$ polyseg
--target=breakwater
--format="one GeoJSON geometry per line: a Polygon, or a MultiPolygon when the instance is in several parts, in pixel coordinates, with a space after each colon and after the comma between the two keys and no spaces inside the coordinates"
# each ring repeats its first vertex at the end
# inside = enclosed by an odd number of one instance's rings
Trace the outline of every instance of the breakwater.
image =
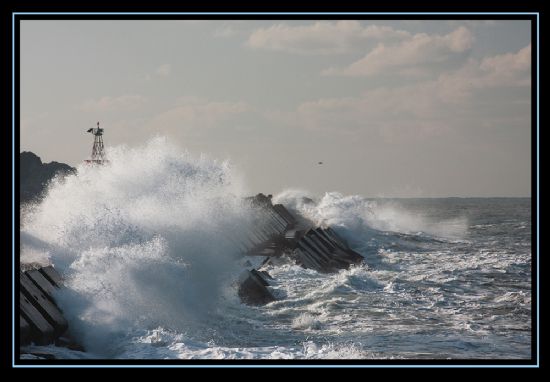
{"type": "MultiPolygon", "coordinates": [[[[300,220],[282,204],[272,204],[271,197],[261,194],[246,199],[255,213],[254,222],[249,230],[236,237],[228,237],[241,249],[244,268],[237,281],[238,295],[243,303],[253,305],[265,304],[277,300],[269,288],[272,277],[263,267],[271,263],[277,264],[283,261],[293,262],[305,268],[315,270],[321,273],[328,273],[347,268],[362,261],[363,257],[348,246],[344,239],[329,227],[316,227],[310,222],[300,220]],[[255,267],[245,258],[262,257],[260,265],[255,267]]],[[[84,349],[73,341],[70,332],[70,326],[55,301],[55,290],[63,287],[62,277],[53,266],[20,269],[19,343],[23,345],[33,343],[39,345],[54,344],[84,350],[84,349]]]]}

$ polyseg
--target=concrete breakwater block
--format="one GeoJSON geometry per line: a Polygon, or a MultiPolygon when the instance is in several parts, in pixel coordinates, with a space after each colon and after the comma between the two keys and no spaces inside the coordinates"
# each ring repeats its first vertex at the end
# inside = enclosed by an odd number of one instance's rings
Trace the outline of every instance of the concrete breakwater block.
{"type": "MultiPolygon", "coordinates": [[[[260,267],[271,265],[280,265],[290,260],[305,268],[312,269],[324,273],[329,273],[348,268],[352,265],[363,261],[363,257],[358,253],[350,249],[346,241],[329,227],[323,228],[313,228],[303,221],[299,221],[281,204],[272,204],[270,195],[259,194],[248,199],[258,212],[257,226],[253,230],[256,234],[251,233],[247,236],[256,236],[252,246],[244,254],[248,256],[266,256],[260,267]]],[[[263,304],[274,300],[273,296],[267,288],[269,278],[255,270],[245,272],[240,282],[239,295],[242,301],[249,304],[263,304]]]]}
{"type": "Polygon", "coordinates": [[[68,324],[62,313],[54,301],[54,291],[62,285],[62,278],[52,266],[40,268],[29,268],[24,272],[20,271],[19,277],[20,293],[20,344],[24,345],[32,342],[36,344],[43,345],[53,343],[55,339],[66,332],[68,328],[68,324]]]}
{"type": "Polygon", "coordinates": [[[256,214],[253,226],[240,240],[245,248],[244,254],[247,256],[258,256],[277,257],[282,255],[287,246],[287,241],[284,236],[289,235],[288,230],[295,225],[296,220],[292,214],[281,204],[273,205],[271,201],[271,195],[267,196],[261,193],[245,199],[252,204],[256,214]]]}
{"type": "Polygon", "coordinates": [[[296,227],[298,228],[289,229],[289,230],[285,232],[284,239],[284,243],[285,247],[291,249],[295,248],[297,244],[304,235],[306,233],[307,229],[296,227]]]}
{"type": "Polygon", "coordinates": [[[58,307],[49,299],[45,295],[31,280],[27,275],[21,272],[20,275],[20,289],[22,293],[26,298],[54,329],[54,333],[57,337],[67,330],[68,324],[58,307]]]}
{"type": "Polygon", "coordinates": [[[287,231],[285,238],[288,248],[293,249],[291,256],[300,265],[306,268],[313,269],[325,273],[334,272],[340,269],[347,269],[350,265],[360,263],[364,258],[358,253],[350,249],[345,240],[330,228],[312,228],[304,231],[296,230],[287,231]]]}
{"type": "Polygon", "coordinates": [[[26,344],[30,343],[31,333],[31,328],[29,324],[25,318],[20,314],[19,318],[20,336],[20,343],[22,344],[26,344]]]}
{"type": "MultiPolygon", "coordinates": [[[[20,300],[19,302],[20,314],[30,326],[30,338],[27,339],[39,345],[45,345],[53,342],[55,336],[54,329],[42,315],[26,297],[21,291],[20,294],[20,300]]],[[[19,329],[22,329],[21,324],[19,329]]]]}
{"type": "Polygon", "coordinates": [[[63,281],[62,278],[56,270],[51,266],[46,266],[48,267],[43,267],[38,270],[53,284],[53,285],[57,287],[61,287],[63,285],[63,281]]]}
{"type": "Polygon", "coordinates": [[[35,285],[50,301],[54,302],[53,296],[54,292],[57,287],[53,284],[38,270],[31,270],[24,273],[31,279],[31,280],[35,285]]]}
{"type": "Polygon", "coordinates": [[[276,300],[272,293],[271,293],[267,287],[269,284],[266,278],[266,276],[254,269],[243,271],[239,278],[239,285],[238,294],[242,302],[251,305],[262,305],[276,300]]]}

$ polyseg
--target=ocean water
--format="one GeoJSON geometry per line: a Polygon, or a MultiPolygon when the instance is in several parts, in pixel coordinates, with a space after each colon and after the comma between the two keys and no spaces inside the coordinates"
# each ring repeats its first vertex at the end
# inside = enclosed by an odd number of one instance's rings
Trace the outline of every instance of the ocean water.
{"type": "Polygon", "coordinates": [[[531,355],[531,200],[526,198],[373,199],[331,192],[316,196],[297,190],[287,190],[273,197],[300,217],[316,224],[329,224],[348,241],[351,247],[366,257],[363,264],[332,274],[321,274],[289,263],[265,269],[275,278],[270,287],[279,300],[261,307],[246,306],[239,302],[235,283],[242,268],[240,239],[253,223],[254,213],[241,199],[250,194],[243,176],[227,162],[219,162],[205,157],[195,158],[159,137],[138,148],[116,147],[109,150],[111,164],[101,167],[78,167],[78,175],[52,181],[43,203],[23,208],[21,231],[21,262],[52,263],[66,279],[66,287],[55,296],[67,319],[74,337],[88,349],[85,353],[52,346],[26,346],[24,351],[45,350],[60,358],[159,359],[528,359],[531,355]],[[303,196],[312,197],[313,203],[304,201],[303,196]]]}

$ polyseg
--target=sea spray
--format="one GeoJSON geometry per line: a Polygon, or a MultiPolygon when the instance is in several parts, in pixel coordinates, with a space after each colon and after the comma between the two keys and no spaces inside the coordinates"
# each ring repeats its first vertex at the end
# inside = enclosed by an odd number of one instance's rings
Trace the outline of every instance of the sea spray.
{"type": "Polygon", "coordinates": [[[372,230],[396,232],[406,234],[425,234],[444,239],[458,239],[464,237],[468,225],[467,218],[463,216],[444,220],[432,220],[423,214],[405,209],[396,200],[373,200],[357,195],[346,196],[337,192],[328,192],[316,200],[310,199],[307,192],[302,190],[291,189],[274,196],[274,202],[283,204],[308,220],[313,224],[345,228],[348,237],[365,234],[372,230]]]}
{"type": "Polygon", "coordinates": [[[241,181],[227,162],[217,162],[203,156],[196,158],[172,145],[162,138],[155,138],[143,146],[135,148],[120,146],[109,149],[110,163],[103,166],[80,165],[75,175],[51,184],[42,203],[27,211],[21,232],[22,246],[21,258],[53,263],[66,279],[66,288],[56,297],[71,325],[71,329],[88,349],[107,355],[116,350],[115,338],[134,328],[161,327],[183,331],[203,322],[221,294],[220,290],[230,285],[234,260],[239,253],[238,245],[230,236],[238,237],[253,224],[249,206],[243,202],[244,189],[241,181]]]}
{"type": "Polygon", "coordinates": [[[59,347],[30,347],[26,350],[45,350],[61,358],[184,359],[312,358],[501,359],[529,358],[531,354],[531,199],[373,199],[329,193],[313,200],[303,198],[308,192],[291,190],[273,197],[304,219],[314,223],[330,225],[367,259],[362,265],[328,275],[291,264],[269,267],[273,286],[282,298],[263,307],[241,305],[228,280],[240,270],[232,269],[231,256],[239,251],[235,242],[250,221],[251,213],[240,197],[249,195],[229,165],[183,154],[160,140],[135,149],[110,149],[111,156],[127,160],[127,167],[81,168],[78,176],[53,183],[46,200],[26,213],[21,235],[26,256],[49,258],[68,278],[68,288],[58,297],[73,329],[90,351],[83,353],[59,347]],[[92,200],[89,192],[101,193],[92,200]],[[102,189],[93,183],[102,180],[102,189]],[[154,181],[145,177],[158,176],[154,181]]]}

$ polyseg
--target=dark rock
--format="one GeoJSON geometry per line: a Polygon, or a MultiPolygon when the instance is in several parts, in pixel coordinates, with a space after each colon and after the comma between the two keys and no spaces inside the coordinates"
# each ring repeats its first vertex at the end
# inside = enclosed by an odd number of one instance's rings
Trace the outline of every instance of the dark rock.
{"type": "Polygon", "coordinates": [[[75,173],[76,169],[66,164],[57,162],[43,163],[38,156],[31,152],[22,152],[20,155],[20,203],[25,203],[31,201],[39,201],[43,196],[44,191],[49,181],[57,175],[64,176],[75,173]]]}

